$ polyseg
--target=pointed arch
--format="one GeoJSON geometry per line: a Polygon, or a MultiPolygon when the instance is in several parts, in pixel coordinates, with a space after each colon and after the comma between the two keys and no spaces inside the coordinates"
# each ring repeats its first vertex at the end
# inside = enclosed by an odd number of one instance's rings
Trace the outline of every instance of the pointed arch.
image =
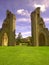
{"type": "Polygon", "coordinates": [[[8,37],[7,33],[3,33],[2,40],[2,44],[3,46],[7,46],[8,44],[8,37]]]}
{"type": "Polygon", "coordinates": [[[46,43],[46,39],[44,34],[42,33],[40,33],[39,36],[39,46],[44,46],[46,43]]]}

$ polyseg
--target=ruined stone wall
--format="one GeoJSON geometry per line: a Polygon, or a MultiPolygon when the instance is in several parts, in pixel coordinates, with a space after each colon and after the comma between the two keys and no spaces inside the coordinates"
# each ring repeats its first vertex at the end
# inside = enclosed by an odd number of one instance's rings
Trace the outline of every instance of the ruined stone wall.
{"type": "Polygon", "coordinates": [[[48,30],[45,29],[47,29],[43,20],[41,16],[40,15],[40,8],[39,7],[35,9],[31,14],[31,28],[32,40],[32,45],[37,46],[42,45],[40,46],[44,45],[48,45],[49,41],[48,42],[49,38],[49,34],[48,30]],[[40,39],[39,40],[39,38],[40,38],[40,39]]]}
{"type": "Polygon", "coordinates": [[[0,45],[5,45],[6,46],[11,45],[11,46],[15,45],[16,41],[15,40],[15,26],[14,28],[16,20],[16,16],[14,14],[7,10],[6,14],[6,18],[3,23],[2,26],[2,30],[0,32],[0,45]],[[6,43],[5,44],[5,42],[6,42],[6,43]]]}

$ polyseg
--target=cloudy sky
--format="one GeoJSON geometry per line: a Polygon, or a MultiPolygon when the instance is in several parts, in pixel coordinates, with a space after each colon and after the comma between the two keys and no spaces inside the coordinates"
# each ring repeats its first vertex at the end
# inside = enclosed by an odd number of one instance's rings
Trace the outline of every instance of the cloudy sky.
{"type": "Polygon", "coordinates": [[[20,31],[21,32],[23,37],[31,36],[31,25],[30,14],[33,10],[34,11],[35,8],[40,7],[41,7],[41,15],[43,18],[46,26],[49,30],[49,0],[0,0],[0,29],[2,26],[2,24],[4,20],[6,17],[6,10],[8,9],[9,10],[16,15],[16,33],[17,35],[20,31]]]}

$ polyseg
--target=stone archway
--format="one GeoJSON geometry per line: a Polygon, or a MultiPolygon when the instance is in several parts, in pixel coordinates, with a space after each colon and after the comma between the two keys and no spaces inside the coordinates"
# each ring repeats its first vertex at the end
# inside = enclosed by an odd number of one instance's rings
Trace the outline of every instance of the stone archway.
{"type": "Polygon", "coordinates": [[[3,46],[7,46],[8,44],[8,37],[7,33],[4,33],[2,37],[2,44],[3,46]]]}
{"type": "Polygon", "coordinates": [[[39,46],[44,46],[46,42],[45,36],[42,32],[39,36],[39,46]]]}

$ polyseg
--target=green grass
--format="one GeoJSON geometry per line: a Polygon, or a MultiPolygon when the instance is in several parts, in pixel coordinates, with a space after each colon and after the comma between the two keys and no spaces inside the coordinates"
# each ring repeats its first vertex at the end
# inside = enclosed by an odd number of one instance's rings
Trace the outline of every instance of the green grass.
{"type": "Polygon", "coordinates": [[[12,46],[14,47],[8,46],[10,47],[0,47],[0,65],[49,65],[49,47],[45,46],[47,47],[38,47],[24,46],[12,46]]]}

